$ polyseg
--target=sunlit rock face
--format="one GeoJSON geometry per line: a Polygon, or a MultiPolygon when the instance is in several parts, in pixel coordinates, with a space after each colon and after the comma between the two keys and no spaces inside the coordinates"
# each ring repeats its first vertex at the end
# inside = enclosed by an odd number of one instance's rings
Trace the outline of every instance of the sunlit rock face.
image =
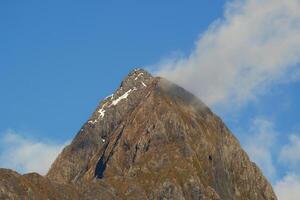
{"type": "Polygon", "coordinates": [[[70,145],[65,148],[53,164],[45,178],[34,174],[21,176],[14,172],[5,171],[0,180],[0,195],[19,195],[26,196],[42,195],[49,199],[189,199],[212,200],[216,199],[231,200],[273,200],[277,199],[270,185],[255,164],[251,162],[237,140],[219,118],[211,112],[209,108],[192,94],[180,87],[160,77],[154,77],[144,70],[136,69],[127,76],[115,93],[102,101],[92,115],[82,127],[70,145]],[[26,184],[18,184],[24,180],[26,184]]]}

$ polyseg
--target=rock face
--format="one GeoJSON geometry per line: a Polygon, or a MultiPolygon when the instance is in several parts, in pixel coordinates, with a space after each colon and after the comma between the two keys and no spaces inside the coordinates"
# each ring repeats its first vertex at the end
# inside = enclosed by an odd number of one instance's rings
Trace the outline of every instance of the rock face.
{"type": "Polygon", "coordinates": [[[150,199],[237,200],[273,200],[277,199],[270,185],[257,166],[251,162],[237,140],[219,118],[211,112],[209,108],[193,95],[182,88],[160,77],[153,77],[146,71],[138,69],[129,74],[115,93],[101,102],[88,121],[82,127],[71,144],[66,147],[58,157],[45,177],[36,174],[20,175],[14,172],[5,170],[0,171],[0,198],[15,199],[150,199]]]}

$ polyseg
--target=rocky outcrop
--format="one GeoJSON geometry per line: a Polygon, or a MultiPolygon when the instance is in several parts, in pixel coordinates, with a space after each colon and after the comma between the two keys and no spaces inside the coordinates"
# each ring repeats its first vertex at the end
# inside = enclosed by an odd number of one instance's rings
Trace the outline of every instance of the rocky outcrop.
{"type": "Polygon", "coordinates": [[[51,181],[47,178],[40,175],[36,173],[21,175],[11,170],[4,169],[0,169],[0,199],[11,200],[47,200],[45,199],[54,200],[80,200],[84,199],[93,200],[122,199],[119,197],[117,197],[117,192],[108,185],[102,182],[89,182],[82,184],[62,184],[55,182],[51,181]]]}
{"type": "Polygon", "coordinates": [[[48,199],[76,199],[75,197],[58,195],[74,194],[78,199],[137,199],[189,199],[258,200],[276,200],[276,197],[270,185],[255,164],[250,161],[247,155],[242,149],[238,141],[219,118],[211,112],[209,108],[193,95],[182,88],[160,77],[153,77],[146,71],[138,69],[129,74],[115,93],[101,102],[88,121],[82,127],[71,144],[64,149],[53,164],[46,177],[41,177],[37,175],[22,176],[12,172],[16,185],[6,178],[4,182],[0,180],[0,188],[7,185],[11,187],[0,194],[15,194],[30,195],[26,193],[13,192],[19,190],[18,185],[24,182],[29,183],[32,193],[39,195],[46,194],[48,199]]]}

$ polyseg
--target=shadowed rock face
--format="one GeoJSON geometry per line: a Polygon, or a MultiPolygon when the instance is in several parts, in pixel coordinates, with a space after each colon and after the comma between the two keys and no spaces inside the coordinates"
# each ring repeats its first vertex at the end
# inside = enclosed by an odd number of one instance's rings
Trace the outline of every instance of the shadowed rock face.
{"type": "Polygon", "coordinates": [[[213,114],[202,102],[190,93],[162,78],[152,76],[144,70],[138,69],[129,74],[115,93],[101,102],[88,121],[82,127],[71,144],[66,147],[53,164],[46,177],[42,177],[35,174],[22,176],[10,171],[0,172],[0,189],[0,195],[12,197],[36,195],[36,197],[26,199],[40,199],[37,197],[45,197],[51,199],[189,199],[208,200],[212,199],[235,200],[273,200],[277,199],[270,185],[255,164],[251,162],[237,140],[218,117],[213,114]]]}

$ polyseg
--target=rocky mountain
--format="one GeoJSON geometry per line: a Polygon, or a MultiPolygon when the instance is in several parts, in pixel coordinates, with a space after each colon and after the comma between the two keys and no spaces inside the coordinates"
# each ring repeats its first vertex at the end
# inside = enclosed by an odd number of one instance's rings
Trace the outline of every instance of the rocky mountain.
{"type": "Polygon", "coordinates": [[[4,169],[0,169],[0,199],[7,199],[117,199],[144,199],[229,200],[273,200],[277,199],[270,185],[258,167],[251,161],[240,145],[238,141],[219,118],[202,102],[196,97],[182,88],[160,77],[154,77],[144,70],[136,69],[125,78],[116,92],[102,101],[90,118],[82,127],[72,142],[60,154],[45,177],[34,173],[22,175],[12,171],[4,169]]]}

